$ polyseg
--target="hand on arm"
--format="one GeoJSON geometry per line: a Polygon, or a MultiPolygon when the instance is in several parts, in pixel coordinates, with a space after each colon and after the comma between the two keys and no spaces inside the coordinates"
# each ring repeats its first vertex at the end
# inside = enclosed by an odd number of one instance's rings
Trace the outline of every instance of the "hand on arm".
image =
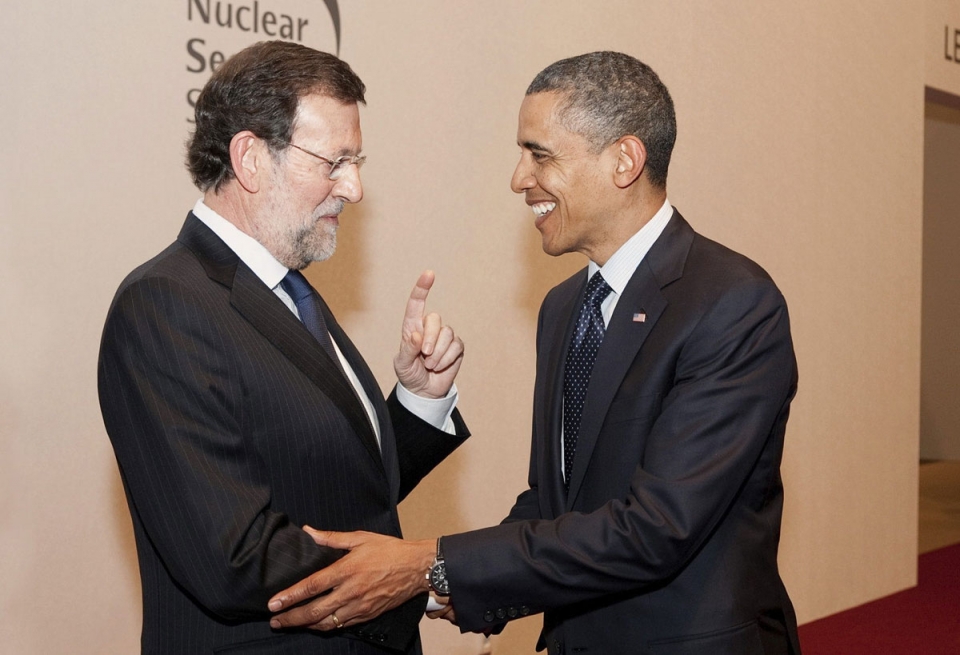
{"type": "Polygon", "coordinates": [[[342,559],[304,579],[274,596],[267,607],[276,614],[271,620],[271,628],[304,627],[324,631],[368,621],[429,589],[426,576],[436,554],[436,540],[406,541],[380,534],[365,532],[342,533],[304,528],[318,545],[350,551],[342,559]],[[302,605],[296,604],[310,600],[302,605]]]}
{"type": "Polygon", "coordinates": [[[435,313],[425,314],[426,299],[435,279],[433,271],[424,271],[420,276],[408,300],[402,325],[400,349],[394,360],[394,367],[400,383],[413,393],[430,398],[444,398],[451,388],[461,365],[464,352],[463,342],[448,325],[443,324],[440,316],[435,313]]]}

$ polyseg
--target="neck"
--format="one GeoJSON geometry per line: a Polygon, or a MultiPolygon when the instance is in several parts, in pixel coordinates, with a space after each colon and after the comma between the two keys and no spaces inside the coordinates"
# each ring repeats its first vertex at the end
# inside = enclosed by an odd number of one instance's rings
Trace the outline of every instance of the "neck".
{"type": "Polygon", "coordinates": [[[254,214],[249,202],[232,187],[234,183],[230,182],[218,191],[212,189],[204,193],[204,204],[249,236],[256,238],[253,219],[254,214]]]}
{"type": "Polygon", "coordinates": [[[604,265],[620,247],[648,223],[663,205],[666,199],[666,188],[661,189],[648,189],[647,193],[637,194],[624,203],[611,217],[609,238],[605,239],[605,246],[589,258],[600,266],[604,265]]]}

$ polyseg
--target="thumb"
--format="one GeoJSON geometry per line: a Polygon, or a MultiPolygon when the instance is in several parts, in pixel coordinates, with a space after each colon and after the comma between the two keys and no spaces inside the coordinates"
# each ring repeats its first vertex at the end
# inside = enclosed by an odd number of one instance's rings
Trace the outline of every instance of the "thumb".
{"type": "Polygon", "coordinates": [[[402,338],[399,352],[396,358],[396,364],[398,368],[407,369],[420,357],[423,340],[423,335],[419,332],[412,332],[408,338],[402,338]]]}

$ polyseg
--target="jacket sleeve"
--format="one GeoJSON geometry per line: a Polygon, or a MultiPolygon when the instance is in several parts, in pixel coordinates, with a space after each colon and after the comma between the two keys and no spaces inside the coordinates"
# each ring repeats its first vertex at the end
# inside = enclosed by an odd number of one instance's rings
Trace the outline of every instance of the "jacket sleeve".
{"type": "Polygon", "coordinates": [[[773,434],[782,429],[796,385],[796,368],[785,303],[770,279],[751,278],[719,294],[684,337],[658,414],[647,424],[643,456],[634,469],[627,493],[588,513],[569,512],[554,520],[519,521],[443,538],[453,602],[462,631],[489,628],[492,607],[523,607],[529,614],[624,592],[636,592],[670,579],[691,560],[730,509],[773,434]]]}
{"type": "Polygon", "coordinates": [[[395,388],[387,400],[387,404],[397,442],[397,453],[400,475],[400,485],[399,498],[400,502],[411,492],[422,479],[470,436],[469,431],[460,414],[456,408],[451,416],[455,429],[455,434],[450,434],[434,427],[416,416],[400,403],[395,388]]]}

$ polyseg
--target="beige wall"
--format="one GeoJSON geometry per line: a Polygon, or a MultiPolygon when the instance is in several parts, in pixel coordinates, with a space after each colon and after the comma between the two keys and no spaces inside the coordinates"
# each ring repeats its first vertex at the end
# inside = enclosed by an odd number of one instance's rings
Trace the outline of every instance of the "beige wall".
{"type": "MultiPolygon", "coordinates": [[[[846,0],[819,3],[616,1],[399,2],[342,0],[343,53],[369,85],[369,105],[363,112],[366,199],[344,216],[340,251],[310,273],[387,388],[405,294],[422,268],[435,268],[439,278],[431,302],[467,341],[467,360],[461,375],[462,407],[476,435],[401,507],[407,535],[422,536],[486,525],[501,518],[525,482],[536,311],[544,291],[584,263],[577,255],[553,260],[542,254],[529,212],[507,187],[516,157],[516,114],[524,88],[537,71],[558,58],[595,49],[620,49],[646,60],[661,74],[676,99],[680,133],[669,185],[670,199],[699,230],[748,254],[774,274],[790,303],[801,378],[782,469],[788,493],[780,561],[801,619],[809,620],[912,585],[915,580],[919,379],[924,47],[924,16],[907,0],[874,3],[846,0]]],[[[139,593],[130,521],[96,401],[95,370],[100,327],[113,290],[126,272],[170,242],[196,195],[182,169],[182,145],[187,133],[184,93],[200,76],[186,72],[185,41],[199,36],[231,53],[249,36],[187,23],[185,3],[145,0],[135,3],[7,0],[0,56],[0,110],[6,137],[0,152],[0,302],[3,324],[0,376],[0,653],[133,653],[139,634],[139,593]]],[[[475,653],[479,643],[444,624],[424,623],[428,653],[475,653]]],[[[316,0],[259,2],[312,15],[311,45],[332,48],[332,31],[316,0]]],[[[494,642],[497,654],[531,653],[537,619],[510,628],[494,642]]]]}
{"type": "Polygon", "coordinates": [[[960,333],[956,328],[960,322],[960,262],[956,256],[960,245],[960,224],[957,219],[960,206],[960,169],[957,158],[960,147],[960,109],[928,104],[926,108],[924,165],[922,342],[920,457],[930,459],[960,459],[960,333]]]}

